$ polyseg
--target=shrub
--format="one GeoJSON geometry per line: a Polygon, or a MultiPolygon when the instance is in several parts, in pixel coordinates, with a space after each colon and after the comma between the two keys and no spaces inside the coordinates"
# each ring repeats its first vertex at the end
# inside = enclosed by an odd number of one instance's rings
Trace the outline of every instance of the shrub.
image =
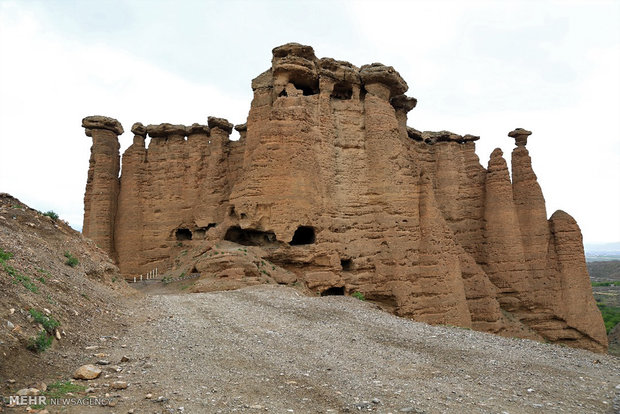
{"type": "Polygon", "coordinates": [[[75,257],[68,251],[65,251],[64,255],[67,259],[65,262],[65,264],[71,267],[75,267],[79,264],[79,260],[75,257]]]}
{"type": "Polygon", "coordinates": [[[41,330],[36,337],[31,337],[27,346],[29,350],[39,353],[43,352],[51,346],[53,339],[45,330],[41,330]]]}
{"type": "Polygon", "coordinates": [[[55,334],[54,333],[56,328],[60,326],[60,322],[59,322],[52,317],[43,314],[35,309],[30,308],[29,312],[30,314],[36,322],[41,324],[45,330],[47,332],[51,335],[55,334]]]}
{"type": "Polygon", "coordinates": [[[362,292],[356,291],[354,292],[353,292],[351,296],[363,301],[367,300],[366,299],[362,292]]]}
{"type": "Polygon", "coordinates": [[[45,216],[49,217],[53,220],[56,221],[59,217],[59,215],[53,211],[51,210],[44,213],[42,214],[45,216]]]}

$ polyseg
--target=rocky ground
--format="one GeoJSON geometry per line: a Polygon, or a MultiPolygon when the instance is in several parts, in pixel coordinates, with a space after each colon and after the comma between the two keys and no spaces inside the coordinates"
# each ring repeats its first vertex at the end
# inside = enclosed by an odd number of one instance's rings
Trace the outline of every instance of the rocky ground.
{"type": "Polygon", "coordinates": [[[99,367],[104,371],[99,378],[89,381],[75,381],[92,389],[88,396],[107,399],[112,406],[68,409],[64,412],[164,413],[168,412],[209,413],[247,412],[304,413],[374,412],[451,413],[527,413],[554,412],[577,413],[612,413],[620,408],[620,360],[615,357],[519,339],[510,339],[452,327],[435,327],[393,316],[368,303],[349,297],[307,297],[290,288],[264,285],[234,291],[190,294],[149,295],[138,301],[129,316],[133,321],[128,332],[114,340],[93,343],[86,352],[82,363],[111,362],[99,367]],[[112,390],[116,381],[127,389],[112,390]]]}
{"type": "Polygon", "coordinates": [[[61,221],[49,218],[6,195],[0,195],[0,247],[5,254],[0,271],[0,396],[13,395],[19,391],[50,396],[50,390],[62,383],[68,384],[61,394],[65,398],[96,399],[105,406],[64,405],[1,407],[0,412],[79,413],[227,413],[232,412],[329,413],[368,411],[382,413],[527,413],[554,412],[577,413],[611,413],[620,410],[620,358],[525,340],[505,338],[453,327],[435,327],[394,316],[365,301],[346,296],[311,297],[294,288],[269,283],[226,292],[190,293],[197,280],[188,279],[166,283],[152,281],[129,285],[119,279],[118,271],[99,249],[61,221]],[[26,345],[43,327],[30,316],[30,309],[37,309],[61,322],[49,349],[39,353],[28,350],[26,345]],[[76,368],[92,363],[96,379],[73,379],[76,368]],[[74,267],[67,264],[66,250],[80,260],[74,267]]]}
{"type": "Polygon", "coordinates": [[[83,347],[92,342],[119,335],[127,326],[122,309],[123,298],[138,295],[133,289],[129,289],[116,268],[105,253],[59,218],[52,218],[30,208],[8,194],[0,193],[0,395],[7,395],[14,390],[39,383],[65,377],[68,371],[81,361],[83,347]],[[46,332],[41,324],[33,318],[32,311],[60,323],[57,327],[46,332]],[[40,334],[49,341],[49,347],[42,352],[34,352],[27,349],[40,334]],[[69,258],[67,254],[75,260],[68,265],[69,258]]]}

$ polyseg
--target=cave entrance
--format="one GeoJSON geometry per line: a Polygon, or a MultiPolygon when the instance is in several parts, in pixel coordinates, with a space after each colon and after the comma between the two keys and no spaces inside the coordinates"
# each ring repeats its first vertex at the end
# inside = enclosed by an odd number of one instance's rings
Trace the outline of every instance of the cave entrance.
{"type": "Polygon", "coordinates": [[[320,295],[323,296],[344,296],[345,289],[344,286],[342,287],[331,287],[323,291],[320,295]]]}
{"type": "Polygon", "coordinates": [[[277,240],[274,232],[267,232],[251,229],[243,229],[238,226],[232,226],[227,231],[224,237],[225,240],[248,246],[263,246],[275,243],[277,240]]]}
{"type": "Polygon", "coordinates": [[[198,239],[204,239],[206,234],[206,228],[204,227],[199,227],[194,230],[193,235],[198,239]]]}
{"type": "Polygon", "coordinates": [[[190,229],[186,228],[178,228],[175,232],[176,240],[180,241],[191,240],[192,240],[192,233],[190,229]]]}
{"type": "Polygon", "coordinates": [[[198,239],[204,239],[208,230],[214,227],[216,227],[217,223],[210,223],[205,227],[197,227],[193,232],[193,236],[197,238],[198,239]]]}
{"type": "Polygon", "coordinates": [[[291,241],[289,244],[292,245],[305,245],[315,243],[316,238],[315,235],[315,229],[310,226],[299,226],[295,232],[291,241]]]}
{"type": "Polygon", "coordinates": [[[303,95],[308,96],[315,95],[319,93],[319,87],[318,78],[314,79],[301,77],[295,77],[288,80],[297,90],[301,90],[303,95]]]}
{"type": "Polygon", "coordinates": [[[342,82],[334,84],[334,88],[330,96],[332,99],[345,100],[350,100],[353,94],[352,85],[348,83],[342,82]]]}
{"type": "Polygon", "coordinates": [[[352,259],[348,258],[346,259],[341,259],[340,261],[342,270],[345,271],[349,271],[353,269],[353,264],[352,259]]]}
{"type": "Polygon", "coordinates": [[[301,89],[304,96],[308,96],[315,95],[319,92],[318,91],[310,87],[302,86],[300,87],[296,86],[297,89],[301,89]]]}

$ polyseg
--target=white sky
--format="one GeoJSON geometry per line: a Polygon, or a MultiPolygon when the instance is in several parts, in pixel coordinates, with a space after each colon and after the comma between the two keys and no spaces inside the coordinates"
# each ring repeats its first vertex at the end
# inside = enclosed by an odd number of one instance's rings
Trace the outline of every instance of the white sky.
{"type": "Polygon", "coordinates": [[[53,210],[80,230],[90,142],[80,125],[84,116],[99,114],[118,118],[127,132],[121,138],[122,151],[132,142],[132,123],[205,123],[208,115],[224,117],[236,124],[245,122],[251,101],[250,80],[269,67],[272,47],[292,41],[312,45],[318,57],[328,56],[358,65],[375,62],[394,66],[411,86],[408,95],[418,98],[418,106],[409,115],[409,125],[421,130],[445,130],[482,135],[476,150],[485,168],[492,149],[500,146],[509,160],[514,141],[505,135],[517,126],[534,131],[527,145],[547,202],[548,215],[561,208],[576,217],[587,243],[620,242],[620,2],[484,1],[335,2],[309,1],[69,1],[0,1],[0,191],[9,193],[41,211],[53,210]]]}

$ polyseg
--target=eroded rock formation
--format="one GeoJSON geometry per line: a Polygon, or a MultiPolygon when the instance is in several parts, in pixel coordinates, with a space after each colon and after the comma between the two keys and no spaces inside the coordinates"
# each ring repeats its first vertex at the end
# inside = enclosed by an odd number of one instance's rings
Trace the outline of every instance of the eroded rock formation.
{"type": "Polygon", "coordinates": [[[512,156],[512,182],[501,150],[495,149],[485,170],[475,153],[476,136],[448,132],[422,132],[407,126],[407,114],[418,102],[405,94],[409,86],[394,68],[377,63],[360,67],[330,58],[317,59],[311,46],[288,44],[273,49],[272,67],[252,81],[254,96],[247,123],[234,127],[242,138],[230,141],[233,125],[223,118],[208,117],[208,125],[133,125],[134,141],[124,154],[119,188],[118,122],[104,117],[86,117],[83,124],[94,141],[85,199],[84,233],[115,257],[127,278],[157,268],[167,270],[192,247],[207,253],[197,255],[191,272],[204,275],[197,285],[211,291],[218,284],[206,279],[216,274],[228,280],[227,286],[239,287],[249,278],[254,283],[300,283],[317,293],[349,293],[357,291],[396,314],[431,323],[457,325],[501,334],[558,342],[603,352],[607,347],[605,330],[591,293],[578,226],[568,214],[558,211],[548,220],[544,201],[526,147],[529,131],[517,129],[508,134],[517,141],[512,156]],[[227,240],[226,257],[215,258],[215,242],[227,240]],[[255,262],[243,262],[248,253],[237,245],[256,246],[255,262]],[[259,263],[264,259],[273,263],[273,275],[259,263]]]}

